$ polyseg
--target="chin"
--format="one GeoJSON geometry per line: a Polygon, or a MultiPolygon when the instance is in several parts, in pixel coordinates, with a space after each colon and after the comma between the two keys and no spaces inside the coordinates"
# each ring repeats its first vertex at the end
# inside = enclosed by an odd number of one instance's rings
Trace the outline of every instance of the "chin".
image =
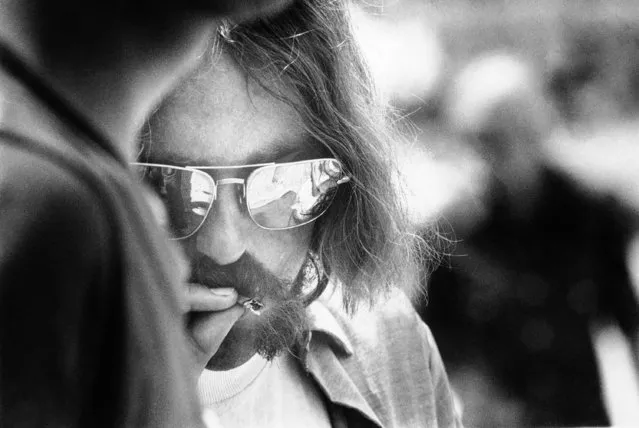
{"type": "Polygon", "coordinates": [[[257,316],[247,311],[245,315],[241,317],[231,329],[215,354],[207,364],[206,368],[210,370],[221,371],[229,370],[244,364],[257,352],[253,344],[255,340],[255,325],[257,316]]]}
{"type": "Polygon", "coordinates": [[[277,304],[272,301],[265,300],[265,308],[259,316],[248,311],[232,328],[215,355],[206,366],[209,370],[228,370],[243,364],[257,353],[266,359],[271,360],[279,355],[284,351],[293,351],[302,343],[309,324],[305,308],[301,302],[294,300],[277,304]]]}

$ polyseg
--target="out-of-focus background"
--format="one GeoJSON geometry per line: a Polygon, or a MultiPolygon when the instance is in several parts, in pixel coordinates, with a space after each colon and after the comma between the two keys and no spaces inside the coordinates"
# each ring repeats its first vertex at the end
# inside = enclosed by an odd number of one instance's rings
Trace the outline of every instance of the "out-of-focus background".
{"type": "Polygon", "coordinates": [[[429,298],[418,309],[433,331],[448,371],[465,425],[471,427],[568,426],[639,426],[639,91],[639,5],[633,0],[361,0],[353,10],[359,39],[385,95],[409,125],[409,141],[398,142],[410,208],[419,230],[436,225],[448,240],[446,259],[429,280],[429,298]]]}

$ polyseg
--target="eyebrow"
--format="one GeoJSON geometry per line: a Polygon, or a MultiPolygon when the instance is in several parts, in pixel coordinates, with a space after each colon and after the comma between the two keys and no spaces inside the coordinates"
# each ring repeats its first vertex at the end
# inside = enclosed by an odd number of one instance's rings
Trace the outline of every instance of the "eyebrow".
{"type": "MultiPolygon", "coordinates": [[[[267,149],[257,151],[248,156],[240,165],[249,165],[288,161],[305,160],[314,158],[322,155],[325,150],[323,146],[314,138],[309,135],[306,135],[300,138],[292,140],[282,140],[268,145],[267,149]]],[[[154,155],[151,142],[150,152],[145,162],[168,164],[179,166],[208,166],[213,164],[211,157],[201,157],[185,156],[178,153],[165,151],[159,155],[154,155]]]]}

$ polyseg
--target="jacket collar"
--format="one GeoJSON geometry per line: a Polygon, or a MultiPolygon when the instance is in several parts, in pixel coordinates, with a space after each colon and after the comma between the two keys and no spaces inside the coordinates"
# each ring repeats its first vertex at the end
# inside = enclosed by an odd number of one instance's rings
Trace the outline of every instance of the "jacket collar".
{"type": "Polygon", "coordinates": [[[340,353],[347,356],[351,356],[354,353],[352,344],[346,333],[335,317],[321,300],[316,300],[309,305],[307,309],[307,313],[309,317],[311,334],[323,333],[329,341],[331,346],[340,353]]]}
{"type": "Polygon", "coordinates": [[[362,391],[356,384],[350,372],[352,364],[346,364],[347,361],[354,363],[355,353],[352,341],[330,308],[341,305],[341,297],[338,292],[326,299],[319,299],[308,306],[307,311],[310,321],[310,333],[307,337],[307,343],[301,356],[302,363],[306,371],[312,375],[331,403],[356,410],[378,427],[383,425],[365,397],[371,391],[362,391]]]}

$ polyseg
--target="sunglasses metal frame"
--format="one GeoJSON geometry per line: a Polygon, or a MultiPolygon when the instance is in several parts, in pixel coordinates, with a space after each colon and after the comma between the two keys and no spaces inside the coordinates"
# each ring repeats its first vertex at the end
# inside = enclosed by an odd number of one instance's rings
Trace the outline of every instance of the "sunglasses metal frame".
{"type": "MultiPolygon", "coordinates": [[[[246,200],[246,190],[252,177],[263,168],[281,165],[293,165],[321,161],[333,161],[338,163],[341,169],[343,167],[342,163],[338,160],[334,158],[318,158],[299,161],[278,163],[274,162],[232,166],[180,166],[168,164],[136,162],[131,163],[132,166],[139,166],[160,167],[184,170],[202,173],[212,184],[213,193],[213,198],[199,224],[191,233],[182,237],[175,238],[171,237],[172,240],[181,240],[190,238],[197,233],[207,219],[215,201],[217,200],[217,188],[221,185],[233,184],[242,186],[242,199],[250,219],[256,225],[262,229],[272,231],[280,231],[294,229],[311,223],[323,215],[328,210],[329,206],[323,211],[312,219],[295,225],[282,228],[271,228],[260,225],[255,219],[246,200]],[[217,180],[205,171],[214,170],[220,170],[243,169],[246,168],[256,168],[245,178],[230,177],[217,180]]],[[[336,186],[350,181],[350,177],[344,173],[343,177],[336,181],[336,186]]]]}

